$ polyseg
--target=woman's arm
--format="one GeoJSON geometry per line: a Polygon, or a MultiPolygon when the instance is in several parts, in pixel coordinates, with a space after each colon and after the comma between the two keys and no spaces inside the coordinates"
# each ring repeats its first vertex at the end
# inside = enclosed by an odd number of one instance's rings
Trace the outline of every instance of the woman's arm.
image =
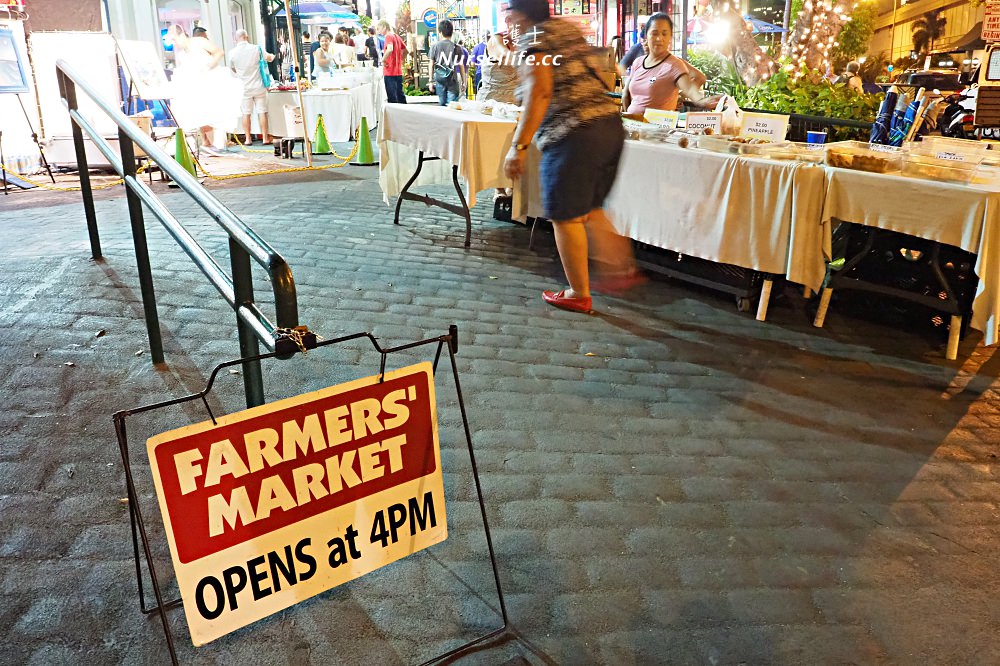
{"type": "Polygon", "coordinates": [[[216,67],[224,57],[224,51],[217,45],[207,40],[206,40],[205,49],[211,57],[209,67],[212,68],[216,67]]]}
{"type": "Polygon", "coordinates": [[[697,107],[702,108],[714,107],[722,97],[721,95],[706,96],[700,88],[692,80],[688,74],[681,74],[676,83],[677,88],[688,102],[697,107]]]}
{"type": "Polygon", "coordinates": [[[698,88],[702,88],[707,81],[707,76],[689,62],[682,60],[682,62],[686,69],[694,85],[698,88]]]}
{"type": "Polygon", "coordinates": [[[552,98],[553,86],[552,66],[548,64],[538,64],[526,66],[526,76],[525,81],[527,94],[524,104],[524,109],[514,134],[513,143],[507,155],[504,166],[504,173],[511,179],[518,179],[523,174],[526,150],[517,150],[515,146],[519,144],[529,144],[541,124],[552,98]]]}
{"type": "Polygon", "coordinates": [[[314,58],[317,66],[325,68],[331,66],[331,59],[330,54],[323,48],[321,47],[314,52],[314,58]]]}
{"type": "Polygon", "coordinates": [[[631,80],[631,76],[624,78],[622,85],[622,91],[621,106],[623,114],[627,110],[631,102],[631,95],[629,89],[629,85],[631,80]]]}

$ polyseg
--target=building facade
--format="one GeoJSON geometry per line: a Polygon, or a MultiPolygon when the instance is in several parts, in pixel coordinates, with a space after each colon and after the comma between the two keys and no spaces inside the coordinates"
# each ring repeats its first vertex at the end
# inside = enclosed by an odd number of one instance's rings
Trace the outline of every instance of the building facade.
{"type": "MultiPolygon", "coordinates": [[[[873,55],[884,53],[893,61],[915,55],[913,38],[914,22],[930,12],[939,12],[946,22],[940,37],[935,40],[929,51],[934,54],[945,54],[966,52],[970,54],[982,48],[978,40],[984,13],[984,6],[974,6],[967,0],[881,0],[879,6],[880,10],[873,37],[870,44],[869,53],[873,55]]],[[[946,60],[932,58],[932,66],[937,66],[946,60]]]]}

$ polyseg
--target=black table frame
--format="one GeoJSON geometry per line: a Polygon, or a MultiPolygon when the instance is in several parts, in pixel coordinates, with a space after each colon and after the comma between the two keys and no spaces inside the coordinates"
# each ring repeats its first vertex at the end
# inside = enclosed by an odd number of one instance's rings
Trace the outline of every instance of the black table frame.
{"type": "Polygon", "coordinates": [[[461,203],[461,207],[426,195],[413,194],[409,189],[417,179],[425,162],[443,159],[438,157],[427,157],[422,149],[420,150],[416,169],[403,188],[398,196],[395,208],[394,219],[394,224],[400,224],[399,220],[402,201],[407,200],[422,202],[427,206],[437,206],[464,218],[466,223],[466,230],[464,247],[469,249],[471,242],[471,212],[458,180],[458,165],[452,165],[452,180],[461,203]]]}

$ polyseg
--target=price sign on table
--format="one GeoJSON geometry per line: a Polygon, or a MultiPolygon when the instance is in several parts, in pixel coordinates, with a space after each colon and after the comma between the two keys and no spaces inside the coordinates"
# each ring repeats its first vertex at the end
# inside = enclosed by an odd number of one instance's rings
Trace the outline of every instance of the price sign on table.
{"type": "Polygon", "coordinates": [[[743,137],[768,139],[772,142],[784,141],[790,117],[786,115],[745,112],[742,115],[742,121],[739,135],[743,137]]]}
{"type": "Polygon", "coordinates": [[[686,130],[706,129],[710,128],[716,133],[721,133],[722,129],[722,114],[713,112],[688,112],[686,118],[686,130]]]}

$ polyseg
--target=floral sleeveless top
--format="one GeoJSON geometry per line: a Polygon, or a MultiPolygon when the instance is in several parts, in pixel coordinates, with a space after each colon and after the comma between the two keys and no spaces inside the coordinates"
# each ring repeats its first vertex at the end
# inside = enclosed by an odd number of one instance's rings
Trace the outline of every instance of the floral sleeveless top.
{"type": "MultiPolygon", "coordinates": [[[[598,76],[604,65],[597,51],[587,43],[577,26],[566,19],[552,18],[533,27],[522,29],[517,37],[517,51],[525,54],[522,69],[530,67],[546,58],[551,67],[553,82],[552,99],[534,140],[539,148],[560,141],[579,127],[604,118],[618,115],[618,109],[606,92],[605,84],[598,76]]],[[[522,83],[517,95],[522,104],[527,98],[527,87],[522,83]]],[[[520,80],[526,81],[523,73],[520,80]]]]}

